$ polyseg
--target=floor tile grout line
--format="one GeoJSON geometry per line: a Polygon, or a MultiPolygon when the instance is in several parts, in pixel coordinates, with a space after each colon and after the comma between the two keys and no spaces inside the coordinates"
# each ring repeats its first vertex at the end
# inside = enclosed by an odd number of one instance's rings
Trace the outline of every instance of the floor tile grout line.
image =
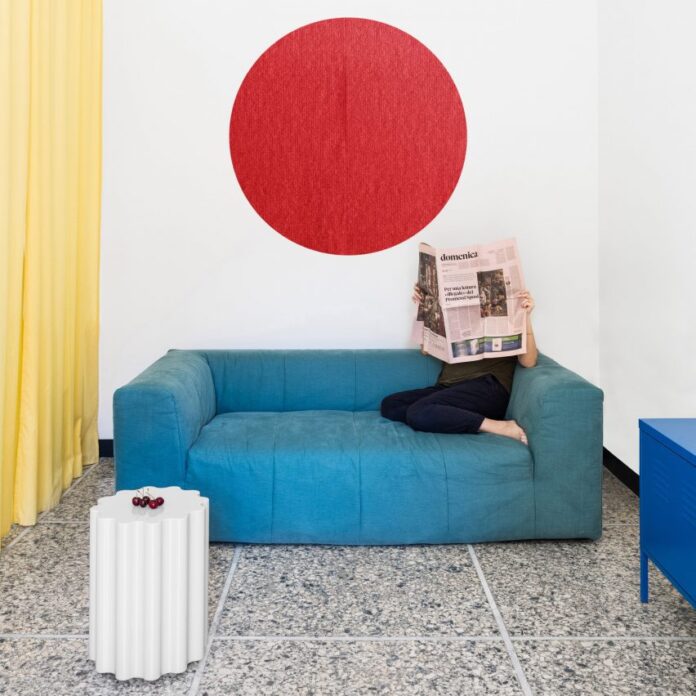
{"type": "Polygon", "coordinates": [[[85,640],[89,638],[89,634],[52,634],[30,633],[0,633],[0,640],[72,640],[85,640]]]}
{"type": "MultiPolygon", "coordinates": [[[[48,514],[57,508],[60,503],[64,500],[65,496],[71,492],[81,484],[85,480],[89,477],[96,468],[102,465],[104,459],[99,458],[97,462],[90,467],[82,476],[72,482],[70,486],[62,493],[58,505],[43,511],[37,518],[37,524],[43,520],[48,514]]],[[[34,525],[28,529],[31,529],[37,525],[34,525]]]]}
{"type": "Polygon", "coordinates": [[[236,546],[231,564],[210,628],[208,638],[204,655],[198,665],[190,688],[188,692],[188,696],[197,696],[207,664],[212,645],[215,638],[236,569],[238,565],[242,550],[242,546],[236,546]]]}
{"type": "MultiPolygon", "coordinates": [[[[430,636],[426,635],[404,636],[395,635],[391,636],[315,636],[254,635],[232,636],[221,636],[210,637],[210,641],[225,642],[389,642],[422,642],[445,643],[470,642],[488,642],[497,643],[505,641],[502,636],[471,635],[453,636],[430,636]]],[[[512,642],[606,642],[610,641],[627,642],[682,642],[687,643],[696,642],[696,636],[612,635],[551,636],[537,635],[510,635],[512,642]]],[[[0,640],[88,640],[89,634],[62,634],[9,632],[0,634],[0,640]]]]}
{"type": "Polygon", "coordinates": [[[89,525],[89,519],[85,520],[44,520],[39,524],[46,525],[89,525]]]}
{"type": "Polygon", "coordinates": [[[474,642],[503,642],[503,638],[499,636],[349,636],[272,636],[216,636],[214,641],[231,642],[351,642],[427,642],[439,643],[474,642]]]}
{"type": "Polygon", "coordinates": [[[639,522],[630,522],[626,523],[605,523],[602,528],[613,527],[640,527],[639,522]]]}
{"type": "MultiPolygon", "coordinates": [[[[0,543],[0,554],[7,551],[21,539],[29,533],[37,525],[31,525],[33,526],[28,526],[24,529],[13,539],[5,545],[1,545],[1,540],[0,543]]],[[[37,521],[38,524],[38,518],[37,521]]]]}
{"type": "Polygon", "coordinates": [[[472,545],[467,543],[468,551],[491,610],[493,614],[507,651],[512,663],[513,669],[524,695],[527,696],[534,696],[527,679],[499,610],[472,545]]]}
{"type": "Polygon", "coordinates": [[[543,642],[576,642],[580,641],[597,642],[617,641],[628,642],[632,641],[653,642],[696,642],[696,636],[661,636],[639,635],[603,636],[539,636],[535,635],[527,636],[510,636],[512,641],[525,642],[532,642],[536,641],[543,642]]]}
{"type": "MultiPolygon", "coordinates": [[[[56,508],[56,506],[43,511],[38,516],[35,524],[27,527],[14,538],[11,542],[4,546],[0,543],[0,554],[8,550],[21,539],[38,526],[46,515],[56,508]]],[[[105,458],[99,458],[82,476],[72,482],[70,486],[62,493],[59,503],[63,500],[65,496],[75,488],[91,474],[96,468],[102,464],[105,458]]]]}
{"type": "MultiPolygon", "coordinates": [[[[90,467],[90,469],[81,477],[76,481],[62,494],[61,499],[58,505],[50,509],[43,512],[37,520],[37,524],[61,523],[63,522],[68,523],[75,522],[72,520],[44,520],[43,518],[50,513],[57,511],[60,504],[64,500],[65,496],[69,493],[88,477],[91,473],[94,470],[99,466],[101,466],[106,459],[113,459],[111,458],[99,458],[98,462],[90,467]]],[[[89,519],[87,519],[85,523],[89,523],[89,519]]],[[[94,501],[95,506],[98,501],[94,501]]]]}
{"type": "MultiPolygon", "coordinates": [[[[67,494],[71,492],[76,488],[92,474],[92,472],[102,465],[105,460],[104,458],[99,458],[97,462],[90,467],[82,476],[72,482],[70,486],[62,493],[59,503],[60,504],[67,494]]],[[[56,509],[57,505],[55,507],[47,509],[40,514],[37,519],[37,524],[47,515],[51,512],[56,509]]]]}

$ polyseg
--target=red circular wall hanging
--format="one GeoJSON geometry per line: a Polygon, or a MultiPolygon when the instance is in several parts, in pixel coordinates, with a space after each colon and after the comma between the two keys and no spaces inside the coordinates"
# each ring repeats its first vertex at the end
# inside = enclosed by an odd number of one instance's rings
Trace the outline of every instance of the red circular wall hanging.
{"type": "Polygon", "coordinates": [[[455,188],[463,166],[467,137],[465,117],[460,96],[447,70],[429,49],[405,32],[386,24],[366,19],[341,18],[322,21],[299,28],[280,39],[262,54],[243,80],[233,106],[230,124],[230,147],[234,169],[243,192],[257,213],[275,230],[291,240],[310,249],[333,254],[364,254],[392,247],[423,229],[443,208],[455,188]]]}

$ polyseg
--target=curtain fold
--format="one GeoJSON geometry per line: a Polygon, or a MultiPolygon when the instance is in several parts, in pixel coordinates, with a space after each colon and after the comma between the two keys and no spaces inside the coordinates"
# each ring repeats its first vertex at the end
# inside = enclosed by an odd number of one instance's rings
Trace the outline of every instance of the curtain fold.
{"type": "Polygon", "coordinates": [[[70,481],[98,458],[97,414],[99,251],[101,176],[101,0],[0,0],[0,501],[0,535],[5,533],[13,521],[25,525],[34,523],[38,513],[56,504],[70,481]]]}

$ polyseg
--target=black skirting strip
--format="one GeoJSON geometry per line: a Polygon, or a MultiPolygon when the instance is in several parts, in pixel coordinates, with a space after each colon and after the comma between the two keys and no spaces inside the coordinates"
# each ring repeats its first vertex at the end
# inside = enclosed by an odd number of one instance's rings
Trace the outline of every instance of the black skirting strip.
{"type": "Polygon", "coordinates": [[[113,439],[99,439],[99,457],[113,457],[113,439]]]}
{"type": "Polygon", "coordinates": [[[617,478],[632,491],[639,496],[639,474],[634,471],[620,460],[608,450],[604,447],[603,454],[603,465],[617,478]]]}

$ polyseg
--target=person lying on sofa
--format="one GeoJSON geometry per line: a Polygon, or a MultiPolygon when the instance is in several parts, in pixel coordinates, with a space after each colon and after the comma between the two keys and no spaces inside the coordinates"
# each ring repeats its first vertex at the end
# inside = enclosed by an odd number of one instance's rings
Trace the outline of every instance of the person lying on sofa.
{"type": "MultiPolygon", "coordinates": [[[[519,293],[526,316],[527,352],[519,356],[484,359],[477,361],[454,364],[444,364],[435,386],[395,393],[383,399],[381,406],[381,415],[389,420],[404,422],[416,431],[439,433],[470,433],[485,432],[506,436],[527,444],[527,436],[515,420],[504,420],[510,396],[516,362],[526,368],[532,368],[536,365],[538,353],[531,324],[531,313],[536,305],[529,291],[525,290],[519,293]]],[[[423,299],[420,288],[415,285],[413,301],[419,304],[423,299]]]]}

